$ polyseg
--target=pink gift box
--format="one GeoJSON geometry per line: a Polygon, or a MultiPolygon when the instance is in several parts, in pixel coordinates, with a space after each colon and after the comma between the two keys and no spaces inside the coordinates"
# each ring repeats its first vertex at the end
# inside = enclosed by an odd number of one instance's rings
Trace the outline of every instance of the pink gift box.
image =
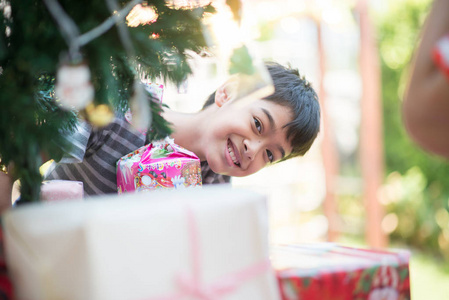
{"type": "Polygon", "coordinates": [[[42,186],[41,184],[40,199],[43,201],[48,201],[73,200],[82,200],[84,193],[83,186],[83,182],[78,181],[62,180],[50,180],[46,181],[43,181],[42,186]]]}
{"type": "Polygon", "coordinates": [[[162,188],[175,188],[198,187],[202,185],[200,160],[194,153],[174,143],[172,139],[167,138],[164,140],[151,143],[140,148],[119,159],[117,163],[117,185],[118,193],[147,191],[162,188]]]}

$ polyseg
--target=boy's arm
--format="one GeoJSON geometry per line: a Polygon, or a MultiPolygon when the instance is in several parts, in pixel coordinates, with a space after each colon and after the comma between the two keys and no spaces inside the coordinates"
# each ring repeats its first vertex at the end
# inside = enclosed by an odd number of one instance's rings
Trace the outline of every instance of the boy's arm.
{"type": "Polygon", "coordinates": [[[80,163],[83,161],[84,157],[89,146],[89,142],[92,131],[92,127],[85,121],[79,120],[74,131],[69,134],[63,136],[66,141],[67,148],[61,147],[64,152],[62,157],[59,161],[51,163],[46,169],[43,174],[44,180],[53,179],[55,169],[57,165],[61,163],[65,164],[80,163]]]}
{"type": "Polygon", "coordinates": [[[204,185],[211,184],[217,184],[230,183],[231,178],[230,176],[218,174],[213,172],[206,161],[202,161],[204,162],[201,162],[202,184],[204,185]]]}
{"type": "Polygon", "coordinates": [[[79,121],[74,132],[64,137],[67,141],[70,147],[64,150],[64,154],[59,163],[78,163],[82,162],[85,154],[89,146],[88,144],[92,129],[91,125],[84,121],[79,121]]]}
{"type": "MultiPolygon", "coordinates": [[[[449,130],[449,76],[443,72],[441,66],[438,66],[433,59],[433,51],[438,41],[443,37],[449,33],[449,0],[435,0],[431,11],[426,20],[421,42],[414,59],[411,76],[404,100],[403,105],[403,117],[406,128],[411,137],[421,146],[427,150],[449,158],[449,139],[447,138],[449,130]]],[[[449,68],[449,64],[445,67],[449,68]]]]}

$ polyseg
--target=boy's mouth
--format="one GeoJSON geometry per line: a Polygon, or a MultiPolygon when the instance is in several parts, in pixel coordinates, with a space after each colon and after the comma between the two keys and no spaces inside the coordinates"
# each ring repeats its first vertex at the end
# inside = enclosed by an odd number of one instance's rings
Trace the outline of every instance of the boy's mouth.
{"type": "Polygon", "coordinates": [[[235,148],[230,139],[228,139],[227,146],[228,151],[233,163],[237,166],[240,166],[240,163],[238,157],[237,159],[238,154],[235,148]]]}

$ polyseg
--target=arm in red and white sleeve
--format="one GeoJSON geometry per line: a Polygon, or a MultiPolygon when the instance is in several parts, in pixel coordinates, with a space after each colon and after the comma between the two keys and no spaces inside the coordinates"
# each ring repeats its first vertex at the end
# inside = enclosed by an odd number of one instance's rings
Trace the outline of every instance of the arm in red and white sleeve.
{"type": "Polygon", "coordinates": [[[446,77],[449,84],[449,32],[448,34],[440,38],[433,49],[432,53],[434,62],[439,69],[446,77]]]}
{"type": "Polygon", "coordinates": [[[413,140],[424,149],[430,152],[444,157],[449,159],[449,140],[448,136],[449,128],[449,91],[448,54],[449,14],[449,0],[435,0],[431,10],[426,20],[423,32],[421,34],[421,40],[416,50],[412,65],[411,72],[403,103],[403,118],[406,129],[413,140]]]}

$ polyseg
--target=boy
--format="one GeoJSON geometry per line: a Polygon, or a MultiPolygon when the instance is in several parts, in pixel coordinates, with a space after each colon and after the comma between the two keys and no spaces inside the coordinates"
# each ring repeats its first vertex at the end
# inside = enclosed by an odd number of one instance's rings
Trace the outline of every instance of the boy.
{"type": "MultiPolygon", "coordinates": [[[[267,67],[275,85],[275,92],[271,96],[240,105],[235,105],[239,100],[232,97],[227,84],[222,85],[210,96],[202,111],[192,114],[178,113],[165,108],[162,116],[174,126],[172,137],[177,144],[195,153],[201,159],[203,184],[230,182],[230,176],[246,176],[254,173],[267,165],[304,154],[309,150],[319,131],[320,119],[319,103],[315,92],[308,82],[299,77],[298,72],[275,63],[268,63],[267,67]]],[[[124,119],[118,118],[105,128],[92,130],[85,124],[80,125],[76,135],[72,157],[50,167],[45,179],[62,179],[83,181],[86,195],[92,195],[116,192],[116,161],[121,157],[146,144],[145,136],[132,128],[124,119]],[[83,163],[73,163],[77,160],[83,163]]]]}

